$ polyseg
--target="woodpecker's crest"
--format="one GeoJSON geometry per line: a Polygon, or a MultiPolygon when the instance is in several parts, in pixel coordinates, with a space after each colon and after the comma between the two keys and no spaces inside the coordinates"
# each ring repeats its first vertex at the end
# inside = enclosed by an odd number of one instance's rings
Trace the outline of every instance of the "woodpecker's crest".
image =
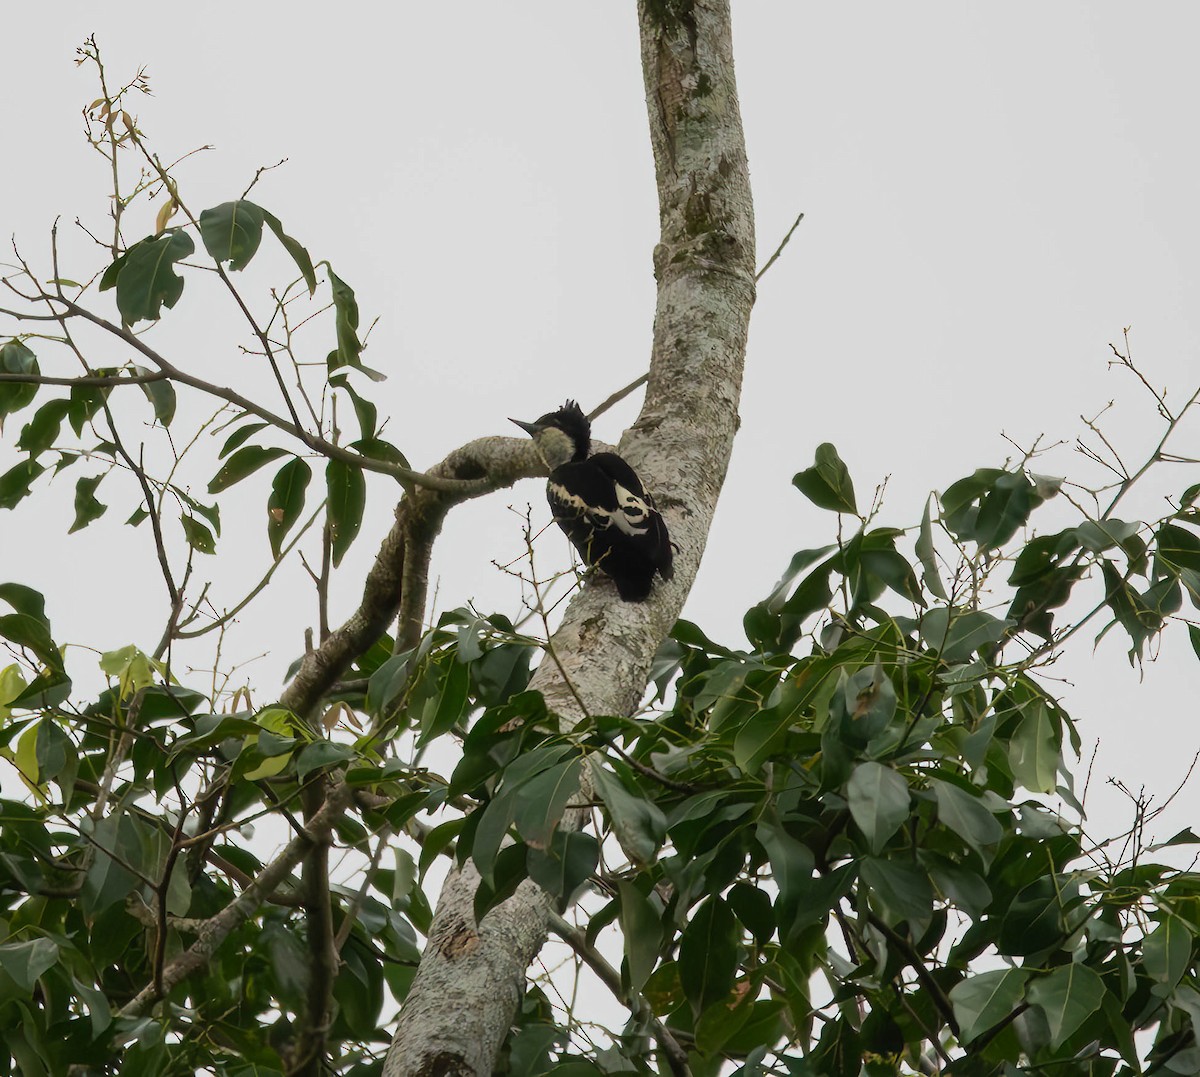
{"type": "Polygon", "coordinates": [[[511,420],[533,437],[541,455],[551,469],[546,492],[555,519],[589,566],[597,566],[614,580],[622,598],[637,602],[648,597],[655,573],[667,581],[673,577],[673,550],[666,525],[632,467],[616,453],[600,453],[590,457],[590,422],[577,403],[568,399],[562,408],[530,423],[511,420]]]}
{"type": "Polygon", "coordinates": [[[541,455],[551,469],[569,461],[578,461],[586,458],[590,448],[590,423],[578,403],[567,399],[562,408],[544,415],[530,423],[514,419],[510,420],[532,436],[541,455]]]}

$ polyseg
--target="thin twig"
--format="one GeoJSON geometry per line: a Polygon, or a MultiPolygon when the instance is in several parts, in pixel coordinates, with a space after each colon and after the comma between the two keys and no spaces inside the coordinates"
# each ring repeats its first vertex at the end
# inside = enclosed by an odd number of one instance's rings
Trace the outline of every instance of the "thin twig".
{"type": "Polygon", "coordinates": [[[755,275],[754,279],[756,283],[758,282],[779,258],[799,224],[804,218],[805,214],[802,211],[797,217],[791,226],[775,251],[764,265],[755,275]]]}
{"type": "Polygon", "coordinates": [[[630,1008],[631,1012],[647,1017],[672,1073],[677,1077],[690,1077],[691,1073],[686,1052],[668,1029],[654,1016],[644,998],[639,995],[630,996],[623,987],[621,975],[595,948],[588,944],[583,935],[562,917],[553,911],[547,911],[548,926],[561,939],[585,962],[617,999],[630,1008]]]}
{"type": "Polygon", "coordinates": [[[589,421],[593,421],[632,393],[647,382],[649,378],[649,372],[646,372],[627,385],[612,394],[588,414],[589,421]]]}
{"type": "MultiPolygon", "coordinates": [[[[164,372],[160,371],[142,374],[116,375],[112,376],[92,375],[71,378],[54,376],[12,373],[0,373],[0,383],[4,382],[75,387],[118,387],[126,385],[142,385],[153,382],[168,380],[170,376],[164,372]]],[[[60,321],[60,316],[56,315],[51,320],[60,321]]]]}

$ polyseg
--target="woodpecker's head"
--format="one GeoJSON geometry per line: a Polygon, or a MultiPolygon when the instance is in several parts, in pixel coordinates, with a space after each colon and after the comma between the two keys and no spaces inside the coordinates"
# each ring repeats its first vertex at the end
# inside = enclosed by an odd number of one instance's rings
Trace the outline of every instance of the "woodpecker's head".
{"type": "Polygon", "coordinates": [[[569,461],[581,461],[587,457],[590,447],[590,422],[578,404],[569,399],[559,410],[545,414],[533,422],[510,420],[533,437],[539,451],[551,469],[569,461]]]}

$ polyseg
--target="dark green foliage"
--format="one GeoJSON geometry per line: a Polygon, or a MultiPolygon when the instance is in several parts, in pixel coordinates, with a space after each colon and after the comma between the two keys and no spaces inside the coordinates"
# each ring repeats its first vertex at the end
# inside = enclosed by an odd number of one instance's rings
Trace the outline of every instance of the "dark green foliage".
{"type": "MultiPolygon", "coordinates": [[[[1039,663],[1088,622],[1123,635],[1136,662],[1188,604],[1200,609],[1200,538],[1193,486],[1164,519],[1136,523],[1101,513],[1045,534],[1029,533],[1061,483],[1018,470],[979,469],[931,499],[910,531],[884,525],[859,507],[846,463],[827,443],[793,484],[818,507],[841,515],[826,544],[796,552],[776,586],[744,615],[747,647],[720,643],[680,620],[649,667],[649,718],[594,715],[568,729],[527,686],[546,645],[502,616],[455,609],[405,653],[384,635],[357,658],[313,715],[179,684],[181,672],[129,645],[100,656],[108,686],[92,700],[73,698],[67,660],[35,590],[0,584],[0,749],[29,796],[0,803],[0,1030],[20,1072],[273,1073],[304,1038],[315,962],[298,863],[267,902],[251,902],[204,963],[153,1005],[135,1004],[278,854],[248,835],[267,816],[290,836],[312,793],[342,782],[358,796],[333,827],[337,858],[359,874],[328,889],[338,953],[326,1046],[346,1074],[378,1073],[388,1034],[379,1026],[408,989],[435,903],[434,863],[472,859],[482,879],[473,907],[480,920],[531,880],[579,927],[570,941],[615,955],[607,980],[631,1014],[625,1027],[589,1042],[536,985],[525,994],[499,1073],[652,1073],[662,1027],[686,1051],[693,1074],[883,1075],[928,1070],[990,1077],[1197,1072],[1199,879],[1170,859],[1194,834],[1114,862],[1086,853],[1080,822],[1047,806],[1076,804],[1069,771],[1080,745],[1073,721],[1037,675],[1039,663]],[[450,746],[445,773],[422,762],[450,746]]],[[[361,384],[360,314],[352,288],[330,271],[336,346],[323,370],[321,436],[298,438],[289,423],[241,402],[213,448],[208,504],[174,482],[141,475],[132,524],[155,517],[194,568],[218,549],[221,498],[271,463],[273,475],[241,485],[235,496],[261,496],[274,561],[318,519],[324,564],[339,566],[361,528],[368,484],[337,430],[350,418],[363,458],[408,466],[361,384]],[[324,454],[324,502],[304,525],[314,464],[324,454]]],[[[0,509],[18,506],[38,480],[84,459],[74,484],[75,531],[101,518],[129,468],[108,408],[115,385],[76,385],[28,415],[15,446],[25,457],[0,477],[0,509]]],[[[191,238],[178,228],[132,246],[104,273],[127,323],[155,319],[179,299],[191,238]]],[[[240,200],[204,212],[199,231],[209,256],[232,271],[245,267],[270,227],[312,291],[317,283],[309,256],[262,207],[240,200]]],[[[171,382],[142,383],[153,412],[156,437],[176,416],[171,382]]],[[[37,372],[34,353],[15,339],[0,354],[4,372],[37,372]]],[[[0,384],[0,418],[32,407],[34,390],[0,384]]],[[[94,371],[101,378],[145,376],[132,367],[94,371]]]]}
{"type": "MultiPolygon", "coordinates": [[[[36,375],[40,372],[38,362],[34,353],[21,341],[14,339],[0,346],[0,374],[21,375],[36,375]]],[[[22,409],[30,404],[36,396],[38,386],[34,383],[27,383],[12,381],[0,382],[0,430],[6,416],[22,409]]]]}
{"type": "Polygon", "coordinates": [[[157,236],[148,237],[130,246],[104,273],[99,286],[101,291],[115,288],[118,309],[124,322],[131,325],[143,320],[156,321],[161,317],[162,307],[173,308],[183,293],[184,280],[176,271],[175,264],[194,253],[195,243],[186,231],[180,228],[173,228],[157,236]]]}

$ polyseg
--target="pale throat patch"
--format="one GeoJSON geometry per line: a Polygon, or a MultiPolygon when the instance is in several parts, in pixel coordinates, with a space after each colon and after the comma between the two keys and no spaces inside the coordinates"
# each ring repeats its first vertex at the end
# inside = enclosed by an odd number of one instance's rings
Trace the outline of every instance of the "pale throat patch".
{"type": "Polygon", "coordinates": [[[555,427],[549,427],[539,432],[535,439],[535,445],[542,458],[550,470],[570,461],[574,457],[575,449],[573,441],[566,433],[555,427]]]}

